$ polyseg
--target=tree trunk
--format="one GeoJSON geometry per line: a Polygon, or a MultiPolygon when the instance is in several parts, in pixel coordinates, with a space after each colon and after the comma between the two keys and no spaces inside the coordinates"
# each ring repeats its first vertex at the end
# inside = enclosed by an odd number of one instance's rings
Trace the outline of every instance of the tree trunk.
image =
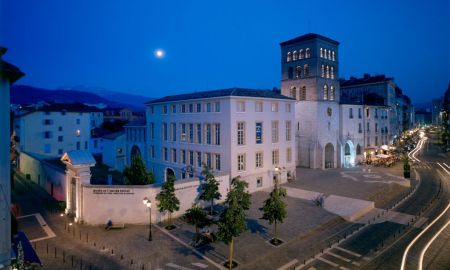
{"type": "Polygon", "coordinates": [[[233,269],[232,268],[232,264],[233,260],[232,262],[233,254],[233,249],[234,239],[232,238],[231,240],[229,252],[230,253],[229,256],[229,270],[233,269]]]}
{"type": "Polygon", "coordinates": [[[277,227],[277,222],[275,219],[274,224],[275,234],[275,238],[274,242],[277,243],[278,243],[277,227]]]}
{"type": "Polygon", "coordinates": [[[196,226],[195,225],[196,235],[197,241],[200,237],[199,230],[199,228],[200,227],[196,226]]]}

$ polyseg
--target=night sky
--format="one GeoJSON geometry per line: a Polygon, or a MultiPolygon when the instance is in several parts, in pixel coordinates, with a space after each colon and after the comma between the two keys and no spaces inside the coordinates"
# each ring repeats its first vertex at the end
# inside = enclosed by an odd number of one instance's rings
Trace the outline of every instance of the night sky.
{"type": "Polygon", "coordinates": [[[4,58],[20,67],[27,75],[17,83],[47,88],[52,88],[82,85],[155,97],[186,92],[231,87],[271,88],[280,86],[280,42],[311,32],[321,34],[339,41],[340,77],[361,76],[365,73],[393,75],[398,85],[413,99],[413,103],[420,103],[442,95],[450,81],[450,0],[427,1],[263,1],[228,0],[224,1],[203,0],[157,1],[104,1],[82,0],[72,1],[50,0],[0,0],[0,44],[10,49],[4,58]],[[155,58],[154,51],[159,48],[165,51],[165,58],[155,58]]]}

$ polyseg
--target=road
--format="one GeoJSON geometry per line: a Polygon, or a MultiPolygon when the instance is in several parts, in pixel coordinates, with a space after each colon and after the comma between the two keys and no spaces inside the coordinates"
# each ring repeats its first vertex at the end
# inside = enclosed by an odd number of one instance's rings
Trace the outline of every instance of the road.
{"type": "MultiPolygon", "coordinates": [[[[322,269],[365,269],[369,270],[382,269],[400,269],[403,255],[407,246],[446,208],[450,201],[450,175],[437,164],[444,162],[450,166],[449,159],[441,155],[434,134],[428,134],[429,138],[425,141],[421,150],[414,155],[422,162],[416,162],[413,166],[421,180],[416,191],[406,200],[393,209],[397,212],[409,215],[412,219],[405,224],[387,221],[368,225],[344,241],[321,254],[305,265],[297,265],[293,269],[317,270],[322,269]]],[[[450,270],[450,263],[448,253],[450,249],[450,225],[434,240],[425,254],[423,262],[423,269],[444,270],[450,270]]],[[[444,213],[441,219],[437,220],[411,247],[405,259],[405,269],[417,269],[421,252],[430,240],[450,219],[450,210],[444,213]]],[[[383,213],[387,215],[388,211],[383,213]]]]}

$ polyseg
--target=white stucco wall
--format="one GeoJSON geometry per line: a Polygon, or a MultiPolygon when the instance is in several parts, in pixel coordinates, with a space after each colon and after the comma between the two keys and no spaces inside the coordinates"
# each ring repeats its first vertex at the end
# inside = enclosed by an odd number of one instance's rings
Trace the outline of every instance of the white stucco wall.
{"type": "MultiPolygon", "coordinates": [[[[148,208],[143,204],[142,200],[146,197],[152,201],[152,222],[158,222],[166,219],[168,216],[159,212],[157,207],[156,194],[160,191],[160,187],[149,186],[127,186],[123,185],[117,186],[106,186],[82,184],[83,219],[86,224],[94,225],[99,224],[106,224],[109,218],[115,223],[138,224],[149,224],[149,217],[148,208]]],[[[180,200],[180,210],[174,213],[173,217],[180,216],[195,203],[197,203],[198,191],[200,183],[198,179],[190,181],[183,181],[177,182],[175,186],[177,198],[180,200]]],[[[225,200],[229,185],[229,176],[225,176],[216,178],[220,184],[219,190],[222,195],[221,201],[225,200]]],[[[202,205],[206,206],[210,204],[201,202],[202,205]]]]}
{"type": "Polygon", "coordinates": [[[112,168],[121,172],[124,170],[126,160],[126,156],[125,133],[113,139],[109,139],[103,138],[103,148],[102,153],[103,159],[103,163],[112,168]]]}
{"type": "Polygon", "coordinates": [[[25,152],[21,152],[19,164],[20,164],[20,170],[24,175],[30,174],[30,180],[34,182],[44,189],[57,200],[62,201],[66,201],[66,178],[65,169],[59,168],[54,165],[39,159],[25,152]],[[53,193],[52,190],[52,184],[53,186],[53,193]]]}

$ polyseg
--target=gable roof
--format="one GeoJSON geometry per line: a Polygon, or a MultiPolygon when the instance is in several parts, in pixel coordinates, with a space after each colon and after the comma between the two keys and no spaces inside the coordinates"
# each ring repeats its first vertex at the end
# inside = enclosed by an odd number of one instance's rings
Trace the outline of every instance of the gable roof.
{"type": "Polygon", "coordinates": [[[74,151],[69,151],[64,154],[61,158],[61,161],[73,165],[87,165],[94,166],[96,163],[95,159],[89,151],[81,150],[72,150],[74,151]]]}
{"type": "Polygon", "coordinates": [[[333,44],[335,45],[339,45],[339,42],[330,38],[317,34],[313,33],[309,33],[286,41],[280,43],[280,46],[283,46],[295,44],[300,42],[307,41],[315,39],[320,39],[333,44]]]}
{"type": "Polygon", "coordinates": [[[150,101],[144,104],[151,104],[169,102],[185,100],[201,99],[210,98],[232,96],[243,97],[247,97],[268,98],[277,99],[294,100],[293,98],[282,95],[272,90],[249,89],[245,88],[230,88],[226,89],[223,89],[190,93],[177,95],[168,96],[150,101]]]}

